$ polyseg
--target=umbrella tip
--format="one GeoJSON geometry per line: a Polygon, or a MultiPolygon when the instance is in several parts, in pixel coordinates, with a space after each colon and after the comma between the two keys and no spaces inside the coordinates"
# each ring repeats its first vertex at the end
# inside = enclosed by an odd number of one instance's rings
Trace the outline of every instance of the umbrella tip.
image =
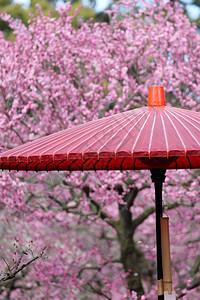
{"type": "Polygon", "coordinates": [[[148,102],[147,105],[150,106],[166,106],[165,96],[164,92],[164,88],[161,86],[153,86],[149,88],[148,102]]]}

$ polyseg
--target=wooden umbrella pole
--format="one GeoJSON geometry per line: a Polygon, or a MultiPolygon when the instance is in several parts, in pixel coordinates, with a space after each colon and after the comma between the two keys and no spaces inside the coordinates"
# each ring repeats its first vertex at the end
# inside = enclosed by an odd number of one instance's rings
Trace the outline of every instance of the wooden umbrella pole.
{"type": "Polygon", "coordinates": [[[172,292],[172,279],[171,268],[170,249],[169,230],[169,218],[167,217],[162,217],[160,218],[161,228],[161,242],[162,256],[163,276],[164,291],[167,291],[171,296],[172,292]]]}
{"type": "Polygon", "coordinates": [[[170,251],[170,247],[169,228],[169,218],[167,217],[162,217],[160,218],[161,230],[161,242],[162,256],[163,276],[164,295],[164,299],[167,300],[176,300],[176,298],[175,291],[172,291],[172,279],[171,266],[170,251]]]}
{"type": "Polygon", "coordinates": [[[162,258],[161,237],[161,229],[160,218],[161,218],[163,214],[162,205],[162,185],[165,179],[165,174],[166,170],[164,169],[152,169],[150,170],[152,175],[151,178],[153,183],[154,181],[155,189],[155,195],[156,215],[156,234],[157,254],[157,273],[158,293],[158,300],[164,300],[163,276],[162,258]]]}

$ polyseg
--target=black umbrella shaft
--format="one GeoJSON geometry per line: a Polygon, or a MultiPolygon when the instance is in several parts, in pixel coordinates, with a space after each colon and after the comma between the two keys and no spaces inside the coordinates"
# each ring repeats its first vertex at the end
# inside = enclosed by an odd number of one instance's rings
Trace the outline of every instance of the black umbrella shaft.
{"type": "MultiPolygon", "coordinates": [[[[162,281],[163,279],[162,257],[161,242],[161,235],[160,216],[161,218],[163,214],[162,205],[162,182],[156,182],[154,183],[155,187],[155,195],[156,215],[156,233],[157,253],[157,273],[158,287],[163,285],[162,281]]],[[[159,287],[158,291],[158,299],[160,300],[164,300],[164,296],[162,293],[162,289],[161,291],[159,287]],[[159,295],[160,293],[163,295],[159,295]]]]}
{"type": "Polygon", "coordinates": [[[151,169],[152,178],[152,182],[154,182],[155,190],[155,196],[156,216],[156,234],[157,254],[157,269],[158,289],[158,299],[160,300],[164,300],[163,283],[163,275],[162,260],[161,239],[161,235],[160,216],[161,218],[163,214],[162,203],[162,186],[165,179],[165,174],[166,170],[162,169],[151,169]]]}
{"type": "Polygon", "coordinates": [[[156,214],[156,231],[157,249],[157,268],[158,280],[163,279],[162,261],[161,244],[161,234],[160,217],[164,216],[163,215],[162,206],[162,182],[156,182],[154,183],[155,187],[155,196],[156,214]]]}

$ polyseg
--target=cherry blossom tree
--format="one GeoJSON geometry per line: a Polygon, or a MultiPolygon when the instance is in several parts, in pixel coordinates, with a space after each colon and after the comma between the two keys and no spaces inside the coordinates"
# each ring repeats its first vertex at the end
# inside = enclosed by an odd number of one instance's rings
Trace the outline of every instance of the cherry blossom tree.
{"type": "MultiPolygon", "coordinates": [[[[16,37],[14,42],[7,40],[0,34],[0,124],[1,152],[23,143],[84,122],[138,107],[146,104],[149,85],[164,85],[168,104],[199,111],[200,107],[200,91],[199,87],[200,75],[200,37],[196,32],[196,28],[183,13],[183,9],[178,6],[173,7],[165,1],[144,2],[140,9],[136,5],[136,1],[120,1],[108,12],[110,23],[94,23],[91,19],[86,23],[80,22],[78,29],[73,28],[72,21],[77,12],[70,16],[71,4],[58,8],[59,18],[44,16],[38,6],[37,15],[31,15],[28,28],[5,13],[0,16],[14,31],[16,37]]],[[[1,172],[1,211],[0,215],[1,227],[0,299],[113,299],[156,299],[155,231],[154,196],[150,183],[149,171],[108,172],[74,172],[31,173],[1,172]]],[[[199,245],[198,223],[199,219],[199,170],[168,171],[164,192],[164,200],[165,210],[171,221],[170,225],[173,279],[178,298],[187,299],[198,299],[200,285],[199,266],[200,257],[198,253],[199,245]]]]}

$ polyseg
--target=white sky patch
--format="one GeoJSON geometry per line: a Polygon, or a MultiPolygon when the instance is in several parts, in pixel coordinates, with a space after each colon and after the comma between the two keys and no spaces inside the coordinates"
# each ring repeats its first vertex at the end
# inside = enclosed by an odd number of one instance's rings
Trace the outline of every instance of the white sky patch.
{"type": "MultiPolygon", "coordinates": [[[[181,0],[187,4],[186,7],[187,10],[189,15],[193,20],[197,19],[200,15],[200,8],[192,4],[192,0],[181,0]]],[[[97,0],[96,3],[95,10],[96,12],[100,12],[107,8],[110,3],[111,5],[112,1],[113,0],[97,0]]],[[[15,0],[12,2],[21,4],[24,8],[28,8],[30,4],[30,0],[15,0]]],[[[88,6],[90,6],[90,4],[89,0],[82,0],[83,5],[88,6]]],[[[58,0],[58,5],[63,3],[63,1],[62,0],[58,0]]]]}
{"type": "Polygon", "coordinates": [[[14,0],[13,3],[18,3],[22,5],[24,9],[25,8],[28,8],[30,4],[30,0],[14,0]]]}
{"type": "MultiPolygon", "coordinates": [[[[112,3],[112,0],[97,0],[96,3],[95,10],[96,12],[100,12],[108,7],[108,5],[112,3]]],[[[16,3],[20,3],[19,4],[23,5],[24,8],[28,8],[30,4],[30,0],[15,0],[12,2],[16,3]]],[[[88,6],[90,6],[90,4],[89,0],[84,0],[82,1],[83,5],[88,6]]],[[[57,7],[59,4],[63,4],[63,1],[62,0],[58,0],[57,7]]]]}
{"type": "MultiPolygon", "coordinates": [[[[107,8],[109,5],[110,4],[112,3],[112,0],[97,0],[96,3],[95,10],[96,12],[100,12],[107,8]]],[[[87,0],[82,0],[83,5],[88,6],[90,6],[90,2],[87,0]]]]}
{"type": "Polygon", "coordinates": [[[200,8],[194,5],[187,5],[186,8],[188,13],[191,18],[191,19],[195,20],[199,18],[200,14],[200,8]]]}

